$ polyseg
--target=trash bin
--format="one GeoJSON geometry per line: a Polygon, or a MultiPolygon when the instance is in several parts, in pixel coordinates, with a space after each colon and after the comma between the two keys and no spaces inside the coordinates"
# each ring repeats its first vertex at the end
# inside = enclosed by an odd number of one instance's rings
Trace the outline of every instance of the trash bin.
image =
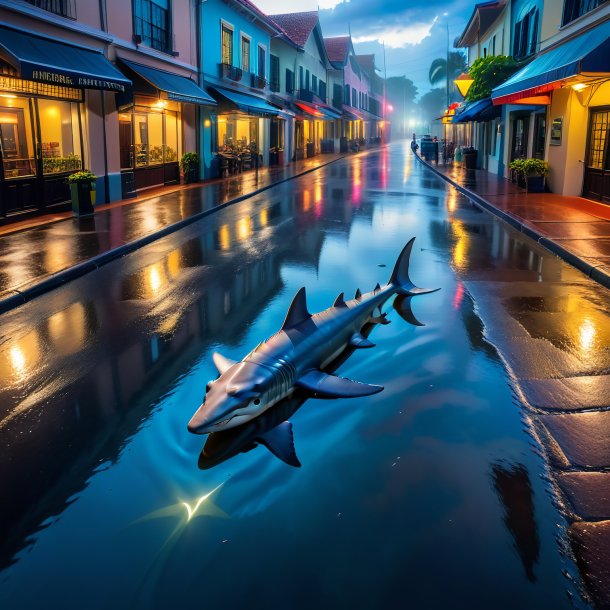
{"type": "Polygon", "coordinates": [[[476,169],[478,151],[473,148],[465,148],[462,150],[462,154],[464,162],[465,169],[472,170],[476,169]]]}

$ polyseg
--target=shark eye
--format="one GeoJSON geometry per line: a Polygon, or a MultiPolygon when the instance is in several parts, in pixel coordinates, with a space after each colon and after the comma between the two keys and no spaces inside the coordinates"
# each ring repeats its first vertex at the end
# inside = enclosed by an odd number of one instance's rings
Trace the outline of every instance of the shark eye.
{"type": "Polygon", "coordinates": [[[259,405],[261,401],[259,400],[261,399],[257,398],[252,402],[256,405],[259,405]]]}

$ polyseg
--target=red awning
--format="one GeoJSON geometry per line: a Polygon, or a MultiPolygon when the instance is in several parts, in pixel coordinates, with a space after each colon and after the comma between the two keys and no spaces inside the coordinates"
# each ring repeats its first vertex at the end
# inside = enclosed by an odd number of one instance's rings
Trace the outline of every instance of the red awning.
{"type": "Polygon", "coordinates": [[[562,87],[564,81],[555,81],[546,84],[530,88],[520,91],[499,97],[493,98],[493,105],[518,104],[529,104],[550,105],[550,98],[547,94],[554,90],[562,87]],[[537,99],[540,101],[533,101],[537,99]]]}
{"type": "Polygon", "coordinates": [[[302,102],[298,101],[294,103],[297,107],[313,117],[322,120],[325,116],[323,113],[313,106],[302,102]]]}

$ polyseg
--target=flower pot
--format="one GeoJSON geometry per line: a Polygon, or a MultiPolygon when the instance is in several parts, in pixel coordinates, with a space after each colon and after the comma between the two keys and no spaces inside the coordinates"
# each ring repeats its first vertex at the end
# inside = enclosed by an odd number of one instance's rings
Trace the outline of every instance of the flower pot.
{"type": "Polygon", "coordinates": [[[541,175],[537,176],[528,176],[526,181],[527,191],[531,193],[540,193],[544,192],[545,188],[545,177],[541,175]]]}
{"type": "Polygon", "coordinates": [[[70,183],[70,189],[73,213],[78,216],[86,216],[94,213],[94,208],[96,197],[96,186],[94,181],[83,181],[79,182],[70,183]]]}
{"type": "Polygon", "coordinates": [[[270,152],[269,155],[269,164],[270,166],[274,166],[279,165],[279,153],[277,152],[270,152]]]}
{"type": "Polygon", "coordinates": [[[315,154],[315,147],[314,143],[307,143],[306,148],[306,152],[307,158],[313,157],[315,154]]]}
{"type": "Polygon", "coordinates": [[[283,166],[285,165],[285,152],[284,150],[280,150],[277,154],[278,154],[278,165],[283,166]]]}
{"type": "Polygon", "coordinates": [[[526,188],[527,184],[526,180],[524,176],[521,172],[517,172],[517,183],[520,188],[526,188]]]}
{"type": "Polygon", "coordinates": [[[198,182],[198,175],[197,169],[196,167],[192,167],[185,171],[184,175],[185,181],[186,184],[190,184],[198,182]]]}
{"type": "Polygon", "coordinates": [[[470,152],[464,152],[463,155],[465,169],[472,170],[476,169],[477,157],[477,150],[470,152]]]}

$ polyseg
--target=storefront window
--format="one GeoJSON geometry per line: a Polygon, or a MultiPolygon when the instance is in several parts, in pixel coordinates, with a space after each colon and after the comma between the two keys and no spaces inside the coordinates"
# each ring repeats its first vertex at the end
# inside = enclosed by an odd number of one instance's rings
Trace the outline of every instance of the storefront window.
{"type": "Polygon", "coordinates": [[[132,168],[135,160],[135,168],[178,162],[181,148],[180,125],[180,117],[178,112],[171,110],[160,110],[137,106],[133,113],[123,113],[119,114],[121,161],[122,170],[132,168]],[[133,119],[133,135],[132,137],[131,123],[133,119]],[[133,158],[131,152],[133,139],[133,158]]]}
{"type": "Polygon", "coordinates": [[[4,179],[13,179],[35,175],[36,169],[35,165],[30,105],[28,99],[6,95],[0,98],[0,154],[2,161],[4,179]]]}
{"type": "Polygon", "coordinates": [[[44,174],[48,174],[77,171],[82,169],[79,122],[78,115],[78,105],[74,103],[41,99],[37,101],[40,121],[42,167],[44,174]]]}
{"type": "Polygon", "coordinates": [[[218,143],[219,151],[234,151],[238,152],[258,144],[258,119],[254,118],[241,118],[229,116],[222,116],[218,118],[218,143]]]}

